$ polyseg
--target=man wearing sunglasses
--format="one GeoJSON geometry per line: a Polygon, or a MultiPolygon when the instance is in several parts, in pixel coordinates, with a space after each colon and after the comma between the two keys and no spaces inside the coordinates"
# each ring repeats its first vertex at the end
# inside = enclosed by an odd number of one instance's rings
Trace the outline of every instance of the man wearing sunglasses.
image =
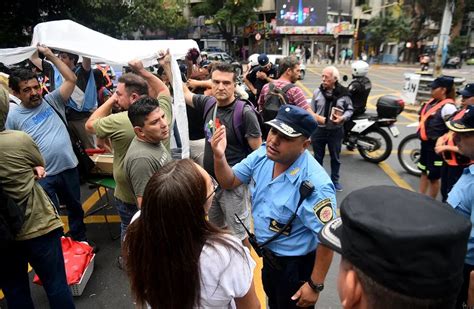
{"type": "Polygon", "coordinates": [[[214,170],[220,185],[225,189],[231,189],[244,183],[248,184],[252,197],[252,214],[254,222],[254,229],[257,243],[265,248],[267,254],[263,254],[262,278],[264,289],[268,297],[270,308],[294,308],[314,306],[324,286],[324,281],[332,259],[332,252],[327,248],[319,245],[317,234],[326,223],[336,216],[336,207],[335,188],[328,174],[307,150],[311,142],[310,137],[317,127],[316,121],[308,111],[293,105],[283,105],[274,119],[265,123],[271,128],[265,144],[231,168],[227,162],[225,152],[227,141],[224,125],[217,129],[211,141],[214,154],[214,170]],[[301,195],[300,190],[301,185],[309,181],[314,188],[298,207],[301,195]],[[262,245],[277,234],[278,237],[266,244],[262,245]]]}

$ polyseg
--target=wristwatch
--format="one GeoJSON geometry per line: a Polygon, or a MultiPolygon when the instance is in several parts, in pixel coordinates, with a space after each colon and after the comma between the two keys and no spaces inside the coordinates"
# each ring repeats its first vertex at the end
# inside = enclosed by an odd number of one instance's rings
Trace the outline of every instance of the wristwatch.
{"type": "Polygon", "coordinates": [[[322,283],[314,283],[310,277],[307,282],[308,282],[309,286],[317,293],[322,292],[324,288],[324,284],[322,283]]]}

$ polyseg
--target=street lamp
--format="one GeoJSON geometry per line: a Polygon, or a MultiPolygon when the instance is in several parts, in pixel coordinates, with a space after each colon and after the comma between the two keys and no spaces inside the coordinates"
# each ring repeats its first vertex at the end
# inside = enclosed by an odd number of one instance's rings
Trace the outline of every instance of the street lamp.
{"type": "MultiPolygon", "coordinates": [[[[360,12],[357,19],[354,39],[353,50],[355,54],[355,57],[358,57],[359,53],[358,49],[358,34],[359,30],[360,20],[361,15],[366,14],[372,11],[374,9],[372,8],[365,10],[360,12]],[[356,47],[357,44],[357,49],[356,47]]],[[[386,5],[380,6],[380,10],[381,9],[397,5],[397,6],[400,5],[398,1],[386,5]]]]}

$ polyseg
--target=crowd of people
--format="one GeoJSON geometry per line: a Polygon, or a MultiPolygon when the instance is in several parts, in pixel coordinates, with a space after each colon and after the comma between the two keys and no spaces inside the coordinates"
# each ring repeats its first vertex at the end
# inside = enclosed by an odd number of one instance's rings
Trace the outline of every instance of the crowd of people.
{"type": "Polygon", "coordinates": [[[256,262],[249,253],[252,249],[263,259],[262,282],[270,308],[313,308],[324,289],[326,277],[335,252],[342,255],[338,278],[338,291],[343,308],[461,308],[474,305],[474,297],[468,298],[474,262],[474,239],[471,235],[473,218],[474,168],[469,165],[474,159],[474,99],[474,83],[459,92],[464,106],[459,112],[455,106],[453,80],[446,77],[435,79],[431,99],[421,110],[419,132],[422,148],[420,191],[430,196],[387,186],[377,186],[351,192],[341,204],[338,219],[336,192],[344,190],[340,180],[340,155],[345,126],[355,113],[351,97],[355,92],[341,85],[338,68],[330,65],[322,70],[322,84],[316,88],[309,103],[296,83],[300,73],[300,61],[295,57],[284,57],[276,68],[263,53],[258,59],[259,64],[243,78],[250,91],[249,101],[237,86],[237,76],[232,66],[224,63],[210,63],[203,54],[197,59],[188,58],[180,76],[172,76],[170,51],[159,53],[159,69],[156,75],[146,69],[140,60],[131,60],[128,65],[132,71],[121,76],[113,92],[105,69],[93,69],[90,59],[63,52],[58,55],[40,44],[30,60],[32,67],[10,70],[7,84],[0,86],[0,224],[2,253],[0,257],[0,284],[10,308],[34,308],[28,283],[27,263],[31,264],[44,286],[51,308],[75,308],[66,280],[60,238],[63,234],[59,213],[60,205],[65,205],[69,221],[69,236],[97,248],[87,236],[80,196],[81,174],[73,136],[86,148],[101,148],[113,151],[114,203],[121,220],[121,251],[117,258],[118,266],[127,272],[134,300],[139,307],[164,308],[260,308],[253,281],[256,262]],[[172,146],[171,139],[179,140],[173,109],[173,93],[182,92],[187,108],[191,158],[181,158],[178,142],[172,146]],[[327,145],[330,156],[330,174],[322,166],[327,145]],[[436,201],[440,177],[443,184],[443,202],[436,201]],[[175,77],[184,81],[182,90],[172,88],[175,77]]]}

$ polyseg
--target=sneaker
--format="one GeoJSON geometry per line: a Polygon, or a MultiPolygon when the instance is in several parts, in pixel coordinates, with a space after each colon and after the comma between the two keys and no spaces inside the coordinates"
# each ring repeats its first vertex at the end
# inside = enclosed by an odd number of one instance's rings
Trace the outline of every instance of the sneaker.
{"type": "Polygon", "coordinates": [[[334,188],[335,186],[336,191],[341,192],[343,191],[343,186],[339,183],[334,183],[334,188]]]}

